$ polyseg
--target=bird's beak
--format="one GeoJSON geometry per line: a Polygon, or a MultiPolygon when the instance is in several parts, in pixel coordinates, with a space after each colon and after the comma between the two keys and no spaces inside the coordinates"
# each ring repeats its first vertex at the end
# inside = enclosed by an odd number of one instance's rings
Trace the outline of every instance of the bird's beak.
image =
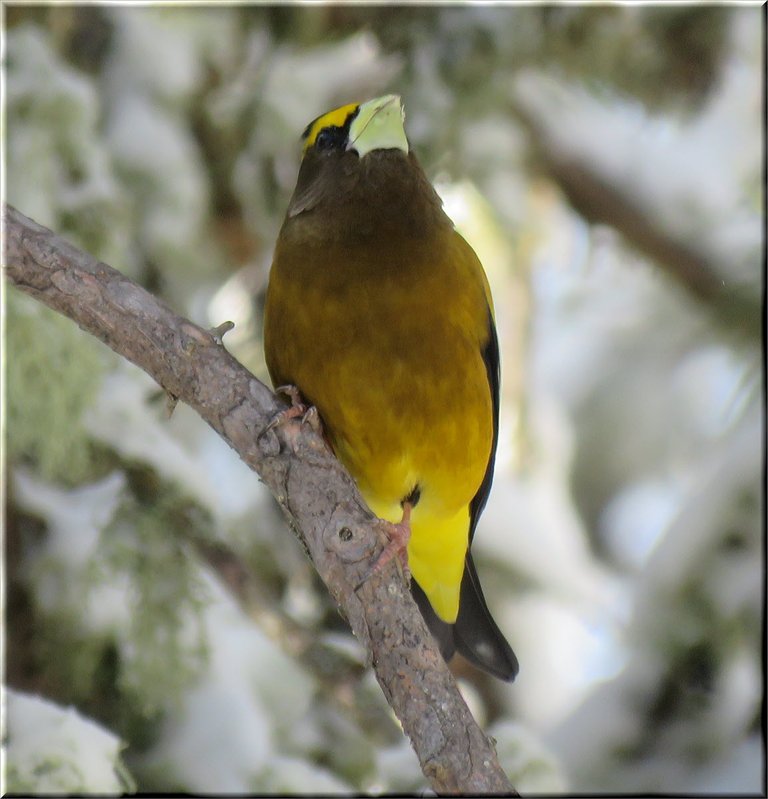
{"type": "Polygon", "coordinates": [[[409,148],[404,128],[404,111],[399,95],[387,95],[369,101],[361,105],[358,113],[350,127],[348,149],[354,149],[361,158],[369,152],[379,149],[399,149],[408,154],[409,148]]]}

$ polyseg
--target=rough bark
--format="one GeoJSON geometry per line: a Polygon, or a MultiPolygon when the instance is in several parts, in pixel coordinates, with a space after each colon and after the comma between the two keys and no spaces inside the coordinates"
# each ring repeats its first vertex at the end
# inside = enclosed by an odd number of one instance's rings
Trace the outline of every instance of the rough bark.
{"type": "Polygon", "coordinates": [[[370,562],[383,547],[380,531],[351,479],[310,425],[293,422],[265,432],[266,424],[285,406],[227,352],[215,336],[174,313],[169,307],[117,271],[86,254],[9,206],[3,205],[5,235],[4,272],[10,283],[69,318],[145,371],[171,395],[191,406],[238,454],[271,490],[308,552],[318,572],[368,653],[383,691],[409,738],[432,788],[439,793],[515,793],[498,762],[493,745],[472,718],[394,562],[358,587],[370,562]]]}

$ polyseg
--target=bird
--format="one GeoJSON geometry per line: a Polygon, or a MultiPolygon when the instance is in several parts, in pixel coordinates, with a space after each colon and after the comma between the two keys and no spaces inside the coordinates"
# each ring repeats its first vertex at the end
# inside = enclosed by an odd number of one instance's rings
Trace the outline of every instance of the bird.
{"type": "Polygon", "coordinates": [[[302,134],[302,158],[295,187],[276,242],[267,287],[264,315],[265,359],[274,387],[291,386],[308,406],[316,408],[331,449],[353,477],[370,510],[386,524],[390,540],[376,566],[395,554],[408,566],[412,594],[446,661],[458,652],[478,668],[508,682],[518,675],[518,660],[489,611],[469,548],[491,488],[498,437],[500,364],[492,298],[485,271],[473,249],[458,232],[407,141],[401,96],[390,94],[370,100],[345,104],[312,120],[302,134]]]}

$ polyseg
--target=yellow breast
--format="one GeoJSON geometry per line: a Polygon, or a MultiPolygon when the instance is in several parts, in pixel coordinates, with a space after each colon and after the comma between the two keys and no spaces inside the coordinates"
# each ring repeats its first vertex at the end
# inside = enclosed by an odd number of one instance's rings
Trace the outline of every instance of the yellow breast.
{"type": "Polygon", "coordinates": [[[492,399],[482,352],[488,334],[489,316],[484,276],[474,253],[454,231],[443,243],[427,242],[400,251],[388,248],[388,264],[375,263],[379,254],[342,248],[326,248],[322,263],[309,253],[301,264],[278,246],[270,278],[265,319],[265,349],[273,382],[296,384],[309,402],[317,406],[336,454],[349,470],[374,513],[396,523],[402,515],[401,503],[417,486],[421,495],[411,515],[411,537],[408,549],[410,570],[440,617],[452,623],[456,617],[469,528],[469,505],[482,481],[490,455],[493,437],[492,399]]]}

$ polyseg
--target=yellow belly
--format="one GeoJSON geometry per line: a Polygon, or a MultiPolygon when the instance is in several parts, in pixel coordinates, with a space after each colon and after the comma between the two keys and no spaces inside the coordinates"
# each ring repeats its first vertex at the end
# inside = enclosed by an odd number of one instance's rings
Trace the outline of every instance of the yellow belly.
{"type": "MultiPolygon", "coordinates": [[[[430,515],[430,508],[418,504],[413,510],[411,517],[411,537],[407,548],[409,568],[413,577],[425,593],[438,616],[445,621],[452,623],[456,620],[459,604],[459,593],[468,543],[469,514],[467,505],[451,516],[430,515]]],[[[403,513],[399,503],[378,503],[375,497],[364,494],[366,501],[377,516],[392,522],[399,522],[403,513]]]]}
{"type": "Polygon", "coordinates": [[[411,536],[407,552],[412,576],[426,594],[436,613],[445,621],[454,622],[458,613],[459,592],[469,534],[469,506],[482,480],[489,458],[492,439],[492,411],[484,365],[479,353],[472,359],[467,352],[464,370],[448,369],[448,375],[418,369],[416,362],[388,380],[372,380],[370,370],[363,371],[352,353],[336,356],[333,372],[344,392],[317,402],[336,454],[352,474],[372,511],[381,518],[397,523],[402,517],[401,502],[418,486],[420,497],[411,513],[411,536]]]}
{"type": "MultiPolygon", "coordinates": [[[[306,399],[317,407],[334,450],[354,478],[372,511],[388,521],[399,522],[402,516],[401,502],[418,486],[420,496],[411,516],[411,536],[408,552],[411,573],[442,620],[455,622],[469,531],[469,505],[481,485],[490,456],[493,438],[492,398],[482,351],[488,332],[488,308],[482,273],[474,253],[461,241],[456,254],[443,258],[451,268],[435,269],[429,266],[438,253],[435,247],[425,248],[418,259],[412,248],[402,255],[403,263],[396,271],[382,272],[380,258],[373,261],[365,279],[308,262],[299,276],[284,269],[278,251],[268,291],[265,347],[272,381],[297,385],[306,399]]],[[[328,261],[332,264],[347,263],[353,256],[342,251],[328,261]]],[[[355,255],[359,270],[363,270],[363,255],[355,255]]]]}

